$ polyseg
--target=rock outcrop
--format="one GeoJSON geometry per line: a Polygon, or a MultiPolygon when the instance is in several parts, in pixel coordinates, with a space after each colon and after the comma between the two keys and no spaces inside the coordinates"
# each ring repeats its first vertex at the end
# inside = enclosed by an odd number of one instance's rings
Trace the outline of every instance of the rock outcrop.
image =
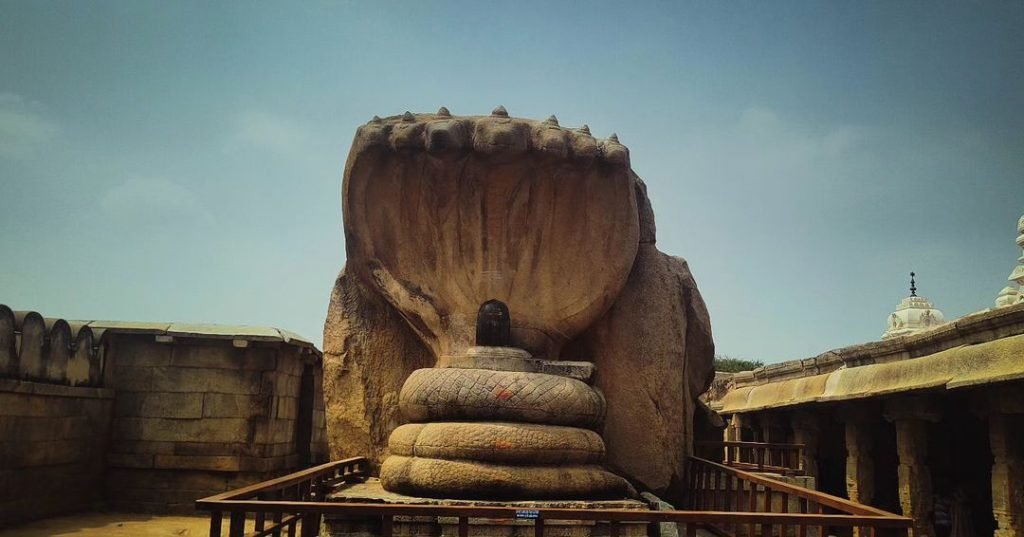
{"type": "Polygon", "coordinates": [[[444,108],[436,114],[376,118],[358,131],[346,169],[343,196],[348,264],[336,283],[325,328],[325,392],[332,457],[365,455],[384,460],[389,432],[392,454],[381,468],[382,482],[392,490],[432,496],[509,498],[604,497],[625,494],[625,482],[596,465],[604,459],[609,467],[647,489],[672,497],[690,447],[694,400],[710,381],[713,346],[707,312],[685,261],[657,252],[653,215],[644,185],[629,168],[628,152],[614,136],[599,142],[585,129],[564,129],[552,118],[544,122],[512,119],[500,108],[488,117],[452,117],[444,108]],[[474,346],[473,329],[481,302],[500,299],[511,310],[511,345],[522,350],[474,346]]]}

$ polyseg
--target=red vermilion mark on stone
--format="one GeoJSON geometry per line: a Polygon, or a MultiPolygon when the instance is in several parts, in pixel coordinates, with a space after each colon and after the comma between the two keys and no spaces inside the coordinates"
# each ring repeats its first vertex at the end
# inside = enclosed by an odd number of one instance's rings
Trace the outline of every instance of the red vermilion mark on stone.
{"type": "Polygon", "coordinates": [[[509,399],[513,394],[510,390],[506,389],[502,389],[501,391],[496,394],[496,398],[499,400],[503,401],[509,399]]]}
{"type": "Polygon", "coordinates": [[[494,446],[495,449],[509,449],[512,447],[512,443],[506,440],[496,440],[494,446]]]}

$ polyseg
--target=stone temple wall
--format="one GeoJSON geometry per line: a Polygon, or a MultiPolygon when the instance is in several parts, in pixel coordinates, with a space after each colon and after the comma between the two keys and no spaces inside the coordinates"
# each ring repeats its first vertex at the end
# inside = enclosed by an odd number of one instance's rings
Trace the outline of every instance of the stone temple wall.
{"type": "Polygon", "coordinates": [[[272,329],[160,323],[76,323],[44,318],[33,312],[14,312],[0,304],[0,525],[95,508],[111,508],[131,511],[192,513],[195,499],[284,473],[302,466],[327,460],[320,355],[312,344],[283,331],[272,329]]]}
{"type": "Polygon", "coordinates": [[[104,458],[114,397],[113,390],[93,387],[77,387],[20,381],[13,379],[0,379],[0,528],[8,521],[25,520],[94,507],[100,499],[100,488],[96,485],[102,482],[104,458]]]}
{"type": "MultiPolygon", "coordinates": [[[[304,456],[297,445],[299,409],[303,374],[308,355],[295,347],[234,347],[231,341],[190,339],[166,344],[154,343],[151,335],[118,335],[110,357],[117,383],[110,448],[108,458],[107,497],[115,509],[152,512],[191,512],[194,499],[255,482],[325,457],[323,441],[304,456]]],[[[306,381],[314,387],[315,379],[306,381]]]]}
{"type": "Polygon", "coordinates": [[[57,319],[45,319],[36,312],[15,312],[0,304],[0,526],[9,521],[37,518],[92,507],[99,501],[105,453],[115,392],[104,385],[101,364],[103,353],[90,328],[57,319]]]}

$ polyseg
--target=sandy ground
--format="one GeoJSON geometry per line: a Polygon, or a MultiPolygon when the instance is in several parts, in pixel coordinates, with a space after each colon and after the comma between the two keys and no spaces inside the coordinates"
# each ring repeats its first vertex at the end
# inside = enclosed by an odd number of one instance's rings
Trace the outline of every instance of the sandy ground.
{"type": "Polygon", "coordinates": [[[171,516],[115,513],[88,513],[72,516],[52,518],[30,523],[13,528],[0,530],[0,537],[61,537],[65,536],[86,537],[206,537],[209,531],[209,518],[194,516],[171,516]]]}

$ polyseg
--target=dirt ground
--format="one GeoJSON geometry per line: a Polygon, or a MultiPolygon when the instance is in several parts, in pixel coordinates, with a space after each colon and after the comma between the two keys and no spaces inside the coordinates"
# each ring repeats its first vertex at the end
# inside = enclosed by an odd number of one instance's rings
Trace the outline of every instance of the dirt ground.
{"type": "Polygon", "coordinates": [[[65,536],[86,537],[206,537],[209,531],[209,518],[195,516],[172,516],[114,513],[87,513],[71,516],[52,518],[34,522],[8,529],[0,529],[0,537],[61,537],[65,536]]]}

